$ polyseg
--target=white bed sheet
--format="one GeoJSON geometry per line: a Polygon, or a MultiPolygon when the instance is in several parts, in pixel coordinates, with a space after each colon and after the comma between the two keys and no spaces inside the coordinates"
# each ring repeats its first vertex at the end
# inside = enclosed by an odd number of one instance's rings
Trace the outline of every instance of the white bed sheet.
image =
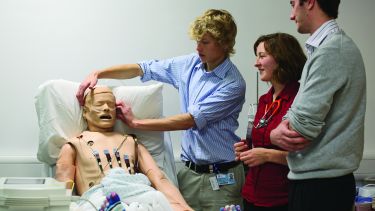
{"type": "Polygon", "coordinates": [[[166,197],[160,192],[151,187],[151,184],[148,178],[143,174],[129,174],[123,169],[119,168],[115,168],[110,170],[106,176],[103,179],[100,184],[92,187],[81,196],[81,199],[71,205],[71,210],[98,210],[109,195],[114,192],[118,195],[121,200],[122,204],[118,205],[119,207],[123,207],[127,210],[142,211],[168,211],[172,210],[166,197]]]}

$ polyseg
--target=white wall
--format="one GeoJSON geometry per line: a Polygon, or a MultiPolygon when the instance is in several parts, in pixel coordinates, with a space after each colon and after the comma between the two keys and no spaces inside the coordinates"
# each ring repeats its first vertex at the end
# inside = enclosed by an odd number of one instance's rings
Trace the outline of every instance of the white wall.
{"type": "MultiPolygon", "coordinates": [[[[0,69],[1,73],[0,86],[1,93],[0,114],[2,119],[0,127],[0,158],[13,156],[31,158],[35,157],[38,144],[38,127],[33,98],[38,86],[47,80],[60,78],[79,82],[92,70],[117,64],[137,62],[144,59],[163,58],[195,52],[195,42],[188,38],[188,27],[192,20],[209,8],[222,8],[231,12],[235,18],[238,25],[238,34],[235,48],[237,52],[232,59],[241,71],[247,82],[246,103],[240,117],[240,127],[237,132],[239,136],[245,136],[247,104],[256,102],[255,78],[256,72],[253,63],[255,58],[252,52],[252,44],[260,34],[282,31],[297,36],[302,45],[308,36],[298,34],[295,29],[295,24],[289,20],[290,9],[289,1],[271,0],[239,0],[235,1],[215,0],[193,0],[185,1],[163,0],[154,1],[148,0],[103,0],[34,0],[30,1],[14,0],[0,0],[0,69]]],[[[375,48],[375,29],[373,22],[375,18],[375,0],[342,0],[338,23],[355,40],[362,52],[366,64],[368,90],[374,90],[375,48]]],[[[375,96],[368,92],[365,138],[365,157],[375,157],[375,114],[375,96]]],[[[165,86],[164,95],[164,105],[165,115],[179,114],[179,109],[176,105],[177,93],[171,86],[165,86]]],[[[102,80],[101,83],[140,85],[138,78],[126,81],[102,80]]],[[[179,132],[173,132],[177,154],[179,150],[179,132]]],[[[260,92],[264,93],[269,86],[261,83],[260,92]]]]}

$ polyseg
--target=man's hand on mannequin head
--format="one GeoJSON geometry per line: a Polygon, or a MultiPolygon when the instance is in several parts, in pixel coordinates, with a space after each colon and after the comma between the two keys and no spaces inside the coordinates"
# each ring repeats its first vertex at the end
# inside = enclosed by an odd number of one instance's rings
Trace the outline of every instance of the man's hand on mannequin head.
{"type": "Polygon", "coordinates": [[[79,103],[82,107],[84,104],[84,95],[87,88],[91,88],[92,89],[96,85],[98,80],[98,76],[96,72],[93,72],[87,76],[85,80],[81,83],[76,94],[76,97],[79,102],[79,103]]]}
{"type": "Polygon", "coordinates": [[[130,127],[133,128],[134,126],[133,121],[135,120],[134,115],[132,111],[130,106],[126,104],[122,101],[117,101],[116,104],[116,110],[117,118],[124,122],[126,124],[130,127]]]}

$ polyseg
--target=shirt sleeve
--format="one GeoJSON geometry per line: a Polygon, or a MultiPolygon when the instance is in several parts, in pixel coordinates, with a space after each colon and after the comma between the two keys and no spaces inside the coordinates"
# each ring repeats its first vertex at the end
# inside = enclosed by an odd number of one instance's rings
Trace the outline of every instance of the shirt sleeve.
{"type": "Polygon", "coordinates": [[[189,112],[194,118],[197,128],[200,129],[204,128],[208,123],[214,122],[222,120],[231,116],[237,120],[239,113],[242,109],[243,104],[245,100],[245,96],[246,86],[243,80],[237,80],[215,91],[208,97],[204,100],[196,104],[189,106],[188,109],[189,112]]]}
{"type": "Polygon", "coordinates": [[[191,66],[194,61],[194,54],[190,54],[192,55],[181,56],[163,60],[154,60],[142,61],[138,63],[144,73],[140,80],[145,83],[146,81],[153,80],[161,82],[170,84],[178,89],[179,84],[181,75],[183,70],[185,70],[191,66]]]}

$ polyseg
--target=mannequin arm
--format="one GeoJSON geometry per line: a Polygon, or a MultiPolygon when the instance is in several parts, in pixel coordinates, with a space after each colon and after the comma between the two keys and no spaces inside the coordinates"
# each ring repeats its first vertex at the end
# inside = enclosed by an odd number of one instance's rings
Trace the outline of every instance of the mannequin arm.
{"type": "Polygon", "coordinates": [[[159,168],[148,151],[140,144],[138,148],[140,170],[149,178],[153,187],[164,194],[170,203],[173,210],[178,211],[186,211],[193,210],[186,202],[181,194],[177,188],[166,178],[164,174],[159,168]]]}
{"type": "Polygon", "coordinates": [[[76,152],[74,148],[69,144],[65,144],[62,148],[59,155],[56,165],[56,171],[55,178],[59,181],[63,182],[67,182],[67,188],[71,189],[72,185],[72,182],[74,182],[75,172],[76,169],[75,164],[76,152]]]}

